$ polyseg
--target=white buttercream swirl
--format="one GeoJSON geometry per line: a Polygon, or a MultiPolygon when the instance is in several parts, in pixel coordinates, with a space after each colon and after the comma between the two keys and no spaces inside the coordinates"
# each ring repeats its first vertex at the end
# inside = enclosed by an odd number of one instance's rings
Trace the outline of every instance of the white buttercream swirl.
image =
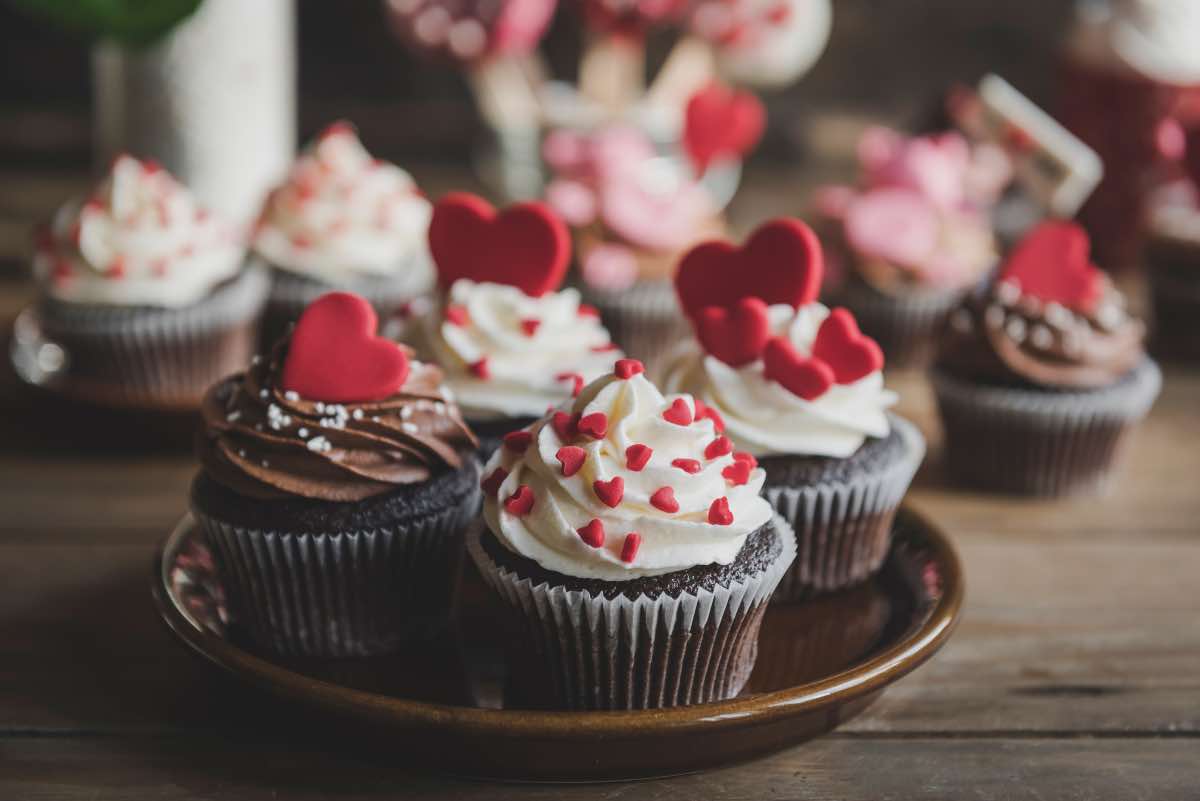
{"type": "Polygon", "coordinates": [[[335,124],[310,145],[292,167],[287,181],[270,195],[252,242],[253,250],[274,266],[338,286],[362,277],[382,277],[406,284],[415,294],[431,288],[435,276],[427,244],[427,233],[432,211],[430,202],[420,194],[410,174],[395,165],[372,158],[349,125],[335,124]]]}
{"type": "Polygon", "coordinates": [[[606,415],[607,432],[600,440],[584,434],[563,442],[548,416],[529,427],[533,439],[522,454],[505,445],[492,459],[484,473],[490,477],[499,466],[508,472],[496,495],[485,499],[484,515],[492,531],[510,549],[549,570],[576,577],[618,581],[678,571],[705,564],[733,562],[748,536],[771,519],[771,505],[759,495],[766,475],[759,467],[750,471],[747,483],[737,485],[721,474],[736,461],[732,452],[708,459],[704,453],[718,436],[711,419],[701,419],[683,427],[664,419],[663,413],[680,397],[694,413],[691,396],[664,396],[642,373],[625,380],[610,374],[590,384],[566,410],[586,416],[598,412],[606,415]],[[587,457],[579,471],[567,478],[556,454],[565,443],[584,448],[587,457]],[[624,481],[623,497],[615,508],[599,500],[593,482],[609,481],[616,476],[624,481]],[[532,490],[533,508],[520,516],[509,511],[503,503],[523,485],[532,490]],[[626,450],[635,443],[648,446],[654,451],[640,472],[628,468],[626,450]],[[596,519],[602,523],[604,543],[596,548],[584,541],[577,531],[596,519]],[[725,525],[709,522],[709,507],[719,498],[726,498],[733,520],[725,525]],[[662,487],[672,487],[678,511],[666,512],[651,503],[651,496],[662,487]],[[631,532],[642,537],[632,562],[621,559],[626,537],[631,532]],[[679,459],[697,460],[700,472],[688,473],[671,463],[679,459]]]}
{"type": "MultiPolygon", "coordinates": [[[[854,453],[868,437],[886,437],[890,429],[886,411],[898,397],[884,386],[882,371],[875,371],[848,385],[835,384],[813,401],[805,400],[765,377],[762,360],[735,368],[704,352],[695,341],[689,341],[672,353],[664,370],[664,386],[670,391],[689,392],[718,411],[724,420],[726,433],[738,447],[759,456],[778,454],[812,455],[845,458],[854,453]]],[[[818,302],[794,310],[789,305],[772,305],[768,311],[773,335],[785,335],[800,356],[810,356],[817,332],[830,311],[818,302]]]]}
{"type": "Polygon", "coordinates": [[[34,271],[52,297],[68,302],[125,306],[143,305],[172,308],[190,305],[204,298],[215,286],[237,274],[245,253],[232,227],[197,204],[191,194],[158,165],[122,155],[115,160],[108,175],[90,198],[71,201],[59,210],[34,253],[34,271]]]}
{"type": "Polygon", "coordinates": [[[596,315],[581,309],[579,292],[571,288],[533,298],[512,286],[461,279],[453,284],[444,303],[421,320],[420,344],[445,371],[445,382],[468,417],[487,418],[542,415],[548,407],[570,398],[575,388],[577,374],[586,383],[604,374],[621,354],[596,315]],[[479,362],[485,362],[486,377],[479,376],[479,362]],[[527,326],[536,320],[536,328],[530,333],[527,326]],[[446,315],[452,307],[459,315],[446,315]]]}

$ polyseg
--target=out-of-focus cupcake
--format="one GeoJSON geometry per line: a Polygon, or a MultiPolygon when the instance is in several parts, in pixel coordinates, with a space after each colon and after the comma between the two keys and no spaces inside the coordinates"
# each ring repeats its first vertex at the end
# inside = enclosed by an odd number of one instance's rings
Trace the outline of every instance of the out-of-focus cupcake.
{"type": "Polygon", "coordinates": [[[620,355],[594,309],[582,303],[577,289],[560,289],[570,254],[570,238],[563,223],[545,206],[535,203],[516,204],[498,212],[478,196],[455,192],[438,201],[430,228],[430,243],[443,293],[440,299],[403,334],[420,352],[443,367],[446,384],[481,442],[482,457],[490,456],[505,434],[526,426],[552,406],[571,398],[588,382],[607,371],[620,355]]]}
{"type": "Polygon", "coordinates": [[[1200,361],[1200,189],[1200,125],[1187,131],[1185,158],[1188,176],[1162,187],[1152,196],[1143,253],[1150,292],[1154,350],[1157,354],[1194,363],[1200,361]]]}
{"type": "Polygon", "coordinates": [[[792,532],[759,494],[765,475],[759,468],[740,474],[731,446],[688,395],[663,396],[645,376],[641,362],[626,358],[568,402],[510,438],[485,468],[484,523],[468,536],[468,550],[486,580],[500,596],[514,630],[511,687],[515,704],[572,709],[655,708],[720,700],[738,695],[748,678],[756,658],[758,630],[767,601],[796,552],[792,532]]]}
{"type": "Polygon", "coordinates": [[[197,406],[206,388],[221,377],[245,367],[254,351],[256,330],[268,289],[267,275],[260,269],[244,269],[244,248],[233,228],[196,204],[191,195],[158,165],[122,155],[115,160],[105,178],[89,197],[69,202],[38,235],[33,266],[40,292],[35,311],[44,337],[63,348],[66,362],[61,372],[63,389],[103,402],[156,406],[197,406]]]}
{"type": "Polygon", "coordinates": [[[263,342],[272,344],[315,298],[334,289],[354,292],[367,298],[383,320],[433,288],[434,275],[427,248],[427,233],[432,207],[405,170],[372,157],[364,148],[351,125],[341,122],[331,125],[312,142],[293,165],[285,183],[269,194],[251,243],[252,255],[271,269],[272,289],[263,330],[263,342]]]}
{"type": "Polygon", "coordinates": [[[883,356],[877,344],[861,333],[847,309],[830,310],[815,300],[823,270],[821,246],[812,231],[798,220],[780,219],[762,225],[740,249],[722,241],[699,245],[682,260],[676,280],[681,302],[695,326],[697,340],[684,343],[671,354],[664,371],[664,384],[669,391],[691,393],[739,451],[731,476],[739,481],[757,465],[766,470],[765,496],[795,530],[799,555],[776,593],[778,598],[795,599],[859,584],[881,568],[889,549],[894,515],[925,453],[924,439],[912,424],[886,411],[897,399],[882,383],[883,356]]]}
{"type": "Polygon", "coordinates": [[[205,398],[200,472],[190,490],[192,511],[218,562],[231,616],[257,646],[279,653],[336,657],[376,654],[396,649],[407,638],[430,633],[448,618],[461,561],[463,528],[479,511],[477,442],[444,391],[439,368],[414,360],[403,346],[374,336],[377,317],[365,298],[334,292],[312,303],[291,334],[247,371],[216,384],[205,398]]]}
{"type": "Polygon", "coordinates": [[[1103,273],[1090,263],[1088,237],[1081,227],[1067,222],[1046,222],[1037,227],[1013,250],[992,285],[966,299],[949,317],[934,374],[934,383],[945,432],[947,464],[952,478],[977,488],[1034,495],[1056,495],[1104,489],[1130,430],[1146,415],[1161,387],[1161,372],[1143,350],[1144,325],[1126,312],[1124,298],[1103,273]]]}
{"type": "Polygon", "coordinates": [[[829,302],[851,308],[866,333],[878,341],[892,365],[923,365],[932,358],[935,335],[950,308],[989,271],[997,258],[990,211],[1012,175],[1008,159],[1001,149],[988,145],[971,145],[955,132],[909,138],[889,129],[874,126],[859,141],[860,180],[857,187],[828,186],[818,190],[814,212],[822,235],[829,247],[829,278],[824,294],[829,302]]]}

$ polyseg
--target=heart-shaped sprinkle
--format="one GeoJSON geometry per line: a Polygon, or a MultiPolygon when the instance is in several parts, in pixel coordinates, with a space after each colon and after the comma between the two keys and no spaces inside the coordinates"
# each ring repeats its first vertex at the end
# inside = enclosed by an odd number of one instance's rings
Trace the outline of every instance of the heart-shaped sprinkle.
{"type": "Polygon", "coordinates": [[[694,398],[694,402],[696,413],[696,419],[708,419],[713,422],[714,430],[718,433],[723,433],[725,429],[725,424],[723,419],[719,412],[714,408],[705,404],[698,398],[694,398]]]}
{"type": "Polygon", "coordinates": [[[481,380],[489,380],[491,376],[490,365],[488,358],[484,357],[470,364],[469,369],[473,375],[481,380]]]}
{"type": "Polygon", "coordinates": [[[553,414],[550,423],[561,441],[568,442],[574,438],[578,432],[578,425],[580,418],[580,413],[570,414],[559,411],[553,414]]]}
{"type": "Polygon", "coordinates": [[[815,400],[829,390],[835,380],[833,369],[827,364],[817,358],[806,358],[799,355],[789,341],[783,337],[775,337],[768,341],[763,355],[764,369],[764,377],[768,380],[777,382],[794,395],[809,401],[815,400]]]}
{"type": "MultiPolygon", "coordinates": [[[[589,304],[580,303],[577,310],[578,316],[590,318],[600,318],[600,312],[596,307],[589,304]]],[[[605,346],[609,349],[615,349],[615,345],[605,346]]]]}
{"type": "Polygon", "coordinates": [[[757,459],[751,454],[747,452],[735,452],[733,455],[734,460],[738,462],[744,462],[752,469],[756,468],[758,465],[757,459]]]}
{"type": "Polygon", "coordinates": [[[691,474],[696,474],[702,469],[702,465],[698,460],[685,458],[678,458],[671,462],[672,466],[685,472],[691,474]]]}
{"type": "Polygon", "coordinates": [[[823,362],[831,368],[837,384],[850,384],[882,369],[884,362],[883,352],[875,341],[861,333],[853,316],[847,309],[839,308],[833,310],[820,326],[813,347],[813,357],[823,362]]]}
{"type": "Polygon", "coordinates": [[[548,207],[540,203],[520,203],[498,212],[484,199],[468,193],[451,193],[442,198],[435,206],[428,230],[430,249],[437,267],[441,286],[446,289],[459,279],[512,285],[534,298],[557,289],[564,278],[570,254],[570,237],[565,225],[548,207]]]}
{"type": "Polygon", "coordinates": [[[703,172],[715,160],[740,158],[757,144],[764,131],[766,116],[764,106],[757,96],[749,92],[734,90],[713,81],[694,93],[686,103],[683,139],[684,148],[699,172],[703,172]]]}
{"type": "Polygon", "coordinates": [[[561,464],[563,475],[566,477],[570,477],[576,474],[581,468],[586,461],[587,453],[582,447],[568,445],[559,448],[556,454],[556,458],[561,464]]]}
{"type": "Polygon", "coordinates": [[[681,426],[689,426],[693,421],[693,411],[690,405],[682,398],[676,398],[671,404],[667,410],[662,413],[662,418],[668,422],[681,426]]]}
{"type": "Polygon", "coordinates": [[[626,358],[618,360],[614,366],[614,373],[619,379],[627,380],[638,374],[644,373],[644,365],[640,360],[626,358]]]}
{"type": "Polygon", "coordinates": [[[605,541],[605,531],[602,523],[598,518],[594,518],[583,527],[577,529],[577,533],[583,542],[593,548],[599,548],[603,546],[605,541]]]}
{"type": "Polygon", "coordinates": [[[532,511],[534,504],[534,496],[531,488],[527,485],[521,484],[517,489],[509,498],[505,500],[503,505],[505,510],[510,514],[518,517],[523,516],[532,511]]]}
{"type": "Polygon", "coordinates": [[[1008,258],[999,274],[999,280],[1018,284],[1022,293],[1046,302],[1055,302],[1070,309],[1083,312],[1091,311],[1103,295],[1104,281],[1103,274],[1090,263],[1090,242],[1086,231],[1076,223],[1064,221],[1048,221],[1040,224],[1019,243],[1008,258]]]}
{"type": "Polygon", "coordinates": [[[484,478],[481,482],[481,488],[488,497],[495,497],[500,487],[508,475],[508,471],[501,467],[497,467],[492,473],[484,478]]]}
{"type": "Polygon", "coordinates": [[[709,460],[715,459],[727,455],[733,451],[733,443],[727,436],[719,436],[707,445],[704,452],[705,458],[709,460]]]}
{"type": "Polygon", "coordinates": [[[721,497],[714,500],[709,508],[707,519],[710,524],[723,526],[732,524],[734,518],[729,506],[727,497],[721,497]]]}
{"type": "Polygon", "coordinates": [[[618,507],[623,497],[624,489],[624,481],[619,475],[607,481],[597,479],[593,483],[593,489],[597,497],[606,505],[612,508],[618,507]]]}
{"type": "Polygon", "coordinates": [[[533,337],[537,332],[541,324],[541,320],[534,318],[525,318],[520,321],[520,326],[522,330],[527,337],[533,337]]]}
{"type": "Polygon", "coordinates": [[[611,342],[604,344],[591,347],[590,351],[594,353],[603,353],[615,351],[619,349],[616,343],[611,342]]]}
{"type": "Polygon", "coordinates": [[[635,532],[631,532],[626,535],[621,550],[620,558],[623,562],[632,563],[635,559],[642,541],[641,535],[635,532]]]}
{"type": "Polygon", "coordinates": [[[557,381],[572,381],[572,397],[577,397],[585,384],[584,378],[581,374],[570,372],[559,373],[555,377],[557,381]]]}
{"type": "Polygon", "coordinates": [[[752,470],[750,464],[744,461],[735,461],[722,470],[722,477],[734,485],[745,485],[749,480],[752,470]]]}
{"type": "Polygon", "coordinates": [[[758,298],[741,298],[731,309],[715,306],[704,307],[694,322],[697,339],[706,352],[730,366],[737,367],[756,361],[760,356],[771,333],[767,304],[758,298]]]}
{"type": "Polygon", "coordinates": [[[640,443],[636,443],[626,448],[626,466],[630,471],[639,472],[646,466],[652,455],[653,451],[649,446],[640,443]]]}
{"type": "Polygon", "coordinates": [[[675,497],[673,488],[665,486],[656,490],[650,497],[650,503],[656,508],[666,513],[671,514],[678,512],[680,507],[678,502],[675,497]]]}
{"type": "Polygon", "coordinates": [[[581,417],[577,425],[577,430],[581,433],[589,436],[595,439],[602,439],[606,435],[608,422],[607,417],[604,412],[593,412],[581,417]]]}
{"type": "Polygon", "coordinates": [[[444,314],[446,321],[451,324],[461,327],[469,324],[469,314],[464,306],[456,304],[450,304],[445,307],[444,314]]]}
{"type": "Polygon", "coordinates": [[[524,452],[528,447],[532,440],[532,435],[530,431],[526,430],[519,430],[505,434],[503,438],[503,446],[507,449],[519,454],[524,452]]]}
{"type": "Polygon", "coordinates": [[[409,373],[409,360],[405,351],[393,341],[375,336],[377,321],[376,312],[364,298],[349,293],[335,292],[320,297],[306,308],[293,331],[282,373],[282,387],[309,400],[338,403],[377,401],[393,395],[404,385],[409,373]]]}

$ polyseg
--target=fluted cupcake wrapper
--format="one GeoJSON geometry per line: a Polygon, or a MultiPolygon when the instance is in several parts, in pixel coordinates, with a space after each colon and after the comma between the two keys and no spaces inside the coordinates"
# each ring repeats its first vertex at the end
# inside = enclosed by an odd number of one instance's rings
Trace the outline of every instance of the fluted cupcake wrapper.
{"type": "Polygon", "coordinates": [[[397,650],[405,641],[431,636],[448,622],[461,568],[464,528],[479,510],[478,494],[471,502],[447,508],[401,528],[384,528],[327,534],[307,534],[255,530],[231,525],[194,511],[195,517],[216,559],[231,617],[259,647],[281,654],[324,657],[368,656],[397,650]]]}
{"type": "Polygon", "coordinates": [[[924,366],[931,362],[936,348],[936,341],[947,316],[963,297],[965,291],[935,291],[886,295],[871,287],[852,281],[830,300],[837,305],[844,305],[853,313],[862,331],[877,341],[884,353],[888,366],[903,367],[924,366]]]}
{"type": "Polygon", "coordinates": [[[828,481],[809,486],[765,485],[763,494],[781,516],[791,524],[797,538],[797,557],[791,568],[783,577],[775,594],[776,600],[798,600],[860,584],[880,569],[889,551],[895,514],[925,454],[925,442],[918,429],[906,420],[894,416],[889,418],[900,434],[904,444],[904,456],[878,472],[865,472],[843,481],[828,481]]]}
{"type": "Polygon", "coordinates": [[[1128,433],[1147,413],[1161,390],[1161,370],[1147,357],[1124,380],[1109,388],[1077,392],[1057,392],[986,386],[963,381],[936,370],[932,377],[945,433],[945,449],[948,472],[955,481],[981,489],[1037,496],[1052,496],[1105,491],[1128,433]]]}
{"type": "Polygon", "coordinates": [[[467,534],[467,549],[487,583],[502,597],[516,630],[512,669],[519,673],[511,685],[522,690],[534,685],[519,701],[552,708],[603,710],[658,708],[722,700],[736,696],[748,681],[757,655],[759,627],[769,598],[795,555],[794,537],[787,522],[776,516],[771,523],[781,537],[782,551],[765,569],[743,581],[709,590],[701,588],[672,597],[667,595],[609,598],[532,581],[496,564],[481,546],[482,524],[467,534]]]}
{"type": "Polygon", "coordinates": [[[105,307],[43,299],[36,312],[44,338],[60,346],[67,356],[63,379],[71,391],[116,403],[159,404],[197,404],[207,388],[229,374],[245,369],[255,352],[257,328],[270,283],[264,269],[250,267],[197,303],[181,308],[105,307]]]}
{"type": "Polygon", "coordinates": [[[668,281],[642,281],[625,290],[617,291],[601,290],[584,285],[580,286],[584,301],[596,307],[612,338],[626,354],[643,362],[652,377],[668,351],[680,341],[690,336],[691,328],[678,303],[673,284],[668,281]]]}

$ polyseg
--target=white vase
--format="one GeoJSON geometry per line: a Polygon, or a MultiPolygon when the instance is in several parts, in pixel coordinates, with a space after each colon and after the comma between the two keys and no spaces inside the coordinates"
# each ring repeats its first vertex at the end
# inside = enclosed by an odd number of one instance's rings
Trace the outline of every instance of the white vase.
{"type": "Polygon", "coordinates": [[[210,207],[239,222],[248,224],[256,215],[267,191],[284,176],[293,158],[296,138],[295,0],[205,0],[195,14],[154,45],[140,49],[103,41],[93,51],[95,157],[99,166],[106,166],[118,152],[158,160],[210,207]]]}

